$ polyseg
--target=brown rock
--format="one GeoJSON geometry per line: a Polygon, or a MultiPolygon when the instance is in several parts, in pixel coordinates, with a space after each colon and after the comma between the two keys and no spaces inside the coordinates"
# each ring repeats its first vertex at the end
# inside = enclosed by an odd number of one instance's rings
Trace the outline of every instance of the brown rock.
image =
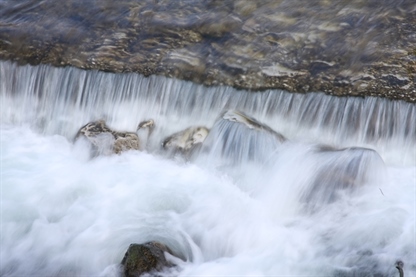
{"type": "Polygon", "coordinates": [[[160,271],[164,268],[174,266],[166,260],[164,252],[172,253],[170,249],[166,246],[160,243],[156,242],[149,242],[144,244],[131,244],[128,249],[121,263],[123,267],[124,277],[138,277],[145,273],[148,273],[160,271]]]}

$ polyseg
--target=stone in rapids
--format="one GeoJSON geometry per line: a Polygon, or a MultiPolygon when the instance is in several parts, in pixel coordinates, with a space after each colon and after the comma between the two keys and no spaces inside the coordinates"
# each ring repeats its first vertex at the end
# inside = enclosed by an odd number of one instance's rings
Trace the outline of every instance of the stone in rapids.
{"type": "Polygon", "coordinates": [[[209,133],[209,129],[205,127],[201,126],[191,127],[173,134],[165,139],[162,143],[163,148],[173,150],[173,151],[188,152],[194,149],[198,145],[203,143],[209,133]]]}
{"type": "Polygon", "coordinates": [[[133,150],[142,150],[144,146],[139,139],[138,132],[143,129],[149,129],[148,137],[149,136],[154,127],[154,121],[150,119],[151,120],[144,121],[139,124],[136,132],[121,132],[113,130],[107,126],[104,120],[100,120],[87,123],[87,124],[80,128],[75,138],[76,140],[82,137],[86,138],[94,147],[95,154],[103,154],[107,155],[115,153],[118,154],[124,151],[133,150]]]}
{"type": "Polygon", "coordinates": [[[151,241],[144,244],[131,244],[128,249],[121,263],[123,268],[123,272],[125,277],[137,277],[141,276],[146,273],[155,273],[167,268],[174,266],[174,265],[165,259],[165,252],[173,255],[171,250],[166,246],[158,242],[151,241]]]}
{"type": "Polygon", "coordinates": [[[272,129],[268,126],[259,122],[255,119],[239,111],[235,110],[230,110],[226,112],[225,112],[222,118],[229,121],[233,122],[237,122],[245,125],[250,129],[258,131],[262,130],[267,132],[273,135],[277,138],[278,141],[282,142],[286,141],[286,138],[272,129]]]}

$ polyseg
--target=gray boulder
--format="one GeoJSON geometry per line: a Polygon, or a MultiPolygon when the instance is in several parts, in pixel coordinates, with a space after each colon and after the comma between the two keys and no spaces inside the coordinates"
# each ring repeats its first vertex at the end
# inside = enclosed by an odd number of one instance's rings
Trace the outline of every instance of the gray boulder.
{"type": "Polygon", "coordinates": [[[165,139],[162,143],[162,147],[165,149],[173,150],[174,152],[178,151],[184,153],[192,151],[196,147],[204,142],[209,133],[209,129],[205,127],[201,126],[195,127],[190,127],[182,131],[173,134],[165,139]]]}

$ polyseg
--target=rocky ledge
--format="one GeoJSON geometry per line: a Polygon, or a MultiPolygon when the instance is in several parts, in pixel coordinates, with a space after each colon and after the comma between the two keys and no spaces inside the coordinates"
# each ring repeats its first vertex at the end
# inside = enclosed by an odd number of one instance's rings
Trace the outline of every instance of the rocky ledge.
{"type": "Polygon", "coordinates": [[[333,0],[202,0],[88,0],[84,1],[24,0],[0,2],[0,59],[4,59],[33,64],[47,63],[57,66],[70,65],[86,69],[95,69],[113,72],[136,72],[146,75],[156,74],[188,80],[208,85],[226,85],[255,91],[272,88],[277,88],[295,92],[321,91],[331,95],[377,96],[416,102],[416,2],[412,0],[389,1],[333,0]]]}

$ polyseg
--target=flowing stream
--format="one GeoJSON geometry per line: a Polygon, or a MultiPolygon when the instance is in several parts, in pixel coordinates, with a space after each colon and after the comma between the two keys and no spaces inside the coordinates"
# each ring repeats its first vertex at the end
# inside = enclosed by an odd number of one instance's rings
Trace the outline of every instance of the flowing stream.
{"type": "Polygon", "coordinates": [[[136,74],[117,74],[47,66],[22,66],[6,61],[0,61],[1,137],[1,231],[0,276],[119,276],[120,263],[130,243],[142,243],[153,240],[167,244],[179,257],[178,266],[160,274],[170,276],[399,276],[394,263],[399,260],[404,262],[405,276],[416,276],[416,106],[410,103],[373,98],[336,98],[319,93],[307,94],[292,94],[277,90],[253,93],[226,87],[206,87],[188,82],[156,76],[146,78],[136,74]],[[127,151],[120,154],[91,156],[88,143],[73,140],[79,128],[91,121],[102,119],[114,130],[134,132],[139,122],[152,118],[156,124],[143,151],[127,151]],[[211,130],[203,144],[189,155],[166,151],[161,145],[165,138],[190,126],[203,126],[211,130]],[[232,115],[242,115],[241,119],[229,118],[230,110],[232,115]],[[286,139],[276,140],[277,133],[286,139]]]}

